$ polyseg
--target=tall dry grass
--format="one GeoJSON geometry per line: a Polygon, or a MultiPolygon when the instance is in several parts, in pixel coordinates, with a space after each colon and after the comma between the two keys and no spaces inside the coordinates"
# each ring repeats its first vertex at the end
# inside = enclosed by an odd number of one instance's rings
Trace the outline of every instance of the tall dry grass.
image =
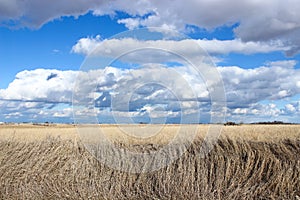
{"type": "MultiPolygon", "coordinates": [[[[49,138],[41,140],[31,140],[5,139],[0,140],[0,199],[293,199],[300,200],[300,141],[298,137],[288,137],[288,131],[285,137],[275,140],[267,139],[263,140],[229,136],[228,128],[224,137],[220,138],[212,151],[203,157],[200,156],[200,150],[203,140],[200,136],[180,158],[160,170],[149,173],[133,174],[112,169],[97,161],[84,147],[79,141],[54,138],[49,138]]],[[[137,151],[148,151],[150,146],[154,150],[160,146],[159,144],[120,144],[120,149],[127,148],[137,151]]]]}

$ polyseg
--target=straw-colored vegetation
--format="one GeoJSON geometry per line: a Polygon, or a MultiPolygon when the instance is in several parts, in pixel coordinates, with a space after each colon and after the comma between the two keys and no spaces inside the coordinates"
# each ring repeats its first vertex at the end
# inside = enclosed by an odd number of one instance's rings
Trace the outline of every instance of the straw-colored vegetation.
{"type": "MultiPolygon", "coordinates": [[[[72,126],[51,126],[47,127],[27,126],[0,126],[0,199],[291,199],[300,200],[300,126],[296,125],[248,125],[223,127],[221,136],[212,150],[203,157],[199,156],[203,142],[203,137],[208,129],[207,125],[199,125],[198,136],[183,155],[169,165],[153,172],[135,174],[113,169],[98,161],[89,153],[76,135],[76,129],[72,126]]],[[[165,126],[155,135],[142,140],[123,134],[117,126],[101,126],[120,148],[129,148],[134,151],[147,151],[150,144],[152,152],[164,145],[173,136],[179,126],[165,126]]],[[[194,127],[186,126],[187,131],[194,127]]]]}

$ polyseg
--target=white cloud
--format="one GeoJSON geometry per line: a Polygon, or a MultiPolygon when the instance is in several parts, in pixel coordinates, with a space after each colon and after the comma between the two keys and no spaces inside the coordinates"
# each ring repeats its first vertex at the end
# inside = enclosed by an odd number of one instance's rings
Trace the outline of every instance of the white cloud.
{"type": "Polygon", "coordinates": [[[289,95],[287,90],[282,90],[278,92],[278,96],[281,98],[287,97],[289,95]]]}
{"type": "Polygon", "coordinates": [[[140,26],[151,27],[163,27],[183,31],[187,30],[186,25],[192,25],[210,30],[222,26],[230,26],[237,23],[235,30],[236,37],[244,41],[258,41],[271,43],[275,41],[280,41],[287,46],[293,46],[285,52],[290,56],[300,51],[300,41],[299,37],[300,31],[300,5],[298,0],[288,0],[284,1],[278,0],[267,0],[262,2],[253,0],[238,1],[234,0],[225,1],[221,0],[208,1],[204,0],[192,0],[188,1],[174,0],[167,0],[161,1],[155,0],[151,1],[147,0],[139,0],[135,1],[127,0],[103,1],[93,0],[72,0],[49,1],[29,0],[22,1],[12,0],[0,0],[0,20],[2,24],[15,24],[18,26],[38,27],[45,23],[54,19],[58,19],[63,16],[77,16],[82,15],[90,11],[95,15],[113,15],[118,11],[123,11],[131,16],[124,19],[119,19],[118,23],[123,23],[130,29],[140,26]],[[8,23],[12,20],[15,23],[8,23]]]}
{"type": "Polygon", "coordinates": [[[77,53],[88,54],[94,50],[99,44],[101,42],[100,38],[101,38],[99,35],[94,38],[82,38],[72,47],[72,51],[77,53]]]}
{"type": "Polygon", "coordinates": [[[167,59],[165,57],[175,57],[167,52],[174,52],[180,55],[185,55],[193,60],[198,57],[207,56],[206,52],[211,55],[214,56],[222,54],[237,53],[245,54],[264,53],[274,52],[275,51],[288,50],[288,47],[284,47],[282,44],[278,43],[270,45],[259,42],[243,42],[237,39],[233,40],[202,40],[186,39],[177,41],[173,40],[150,40],[144,41],[131,38],[101,40],[99,38],[81,38],[72,48],[72,52],[77,53],[94,56],[108,56],[114,58],[118,58],[125,53],[129,53],[126,58],[134,62],[161,62],[167,59]],[[128,52],[128,49],[138,51],[132,52],[128,52]]]}
{"type": "Polygon", "coordinates": [[[295,105],[289,104],[288,103],[285,107],[287,111],[291,112],[295,112],[296,110],[297,109],[293,106],[295,105]]]}
{"type": "MultiPolygon", "coordinates": [[[[264,41],[273,42],[279,40],[288,46],[293,45],[293,48],[286,51],[287,55],[292,55],[298,52],[300,47],[300,40],[298,36],[300,32],[300,21],[299,23],[300,13],[298,12],[300,5],[297,0],[279,1],[281,0],[253,1],[254,0],[240,1],[231,0],[225,2],[221,0],[212,1],[198,0],[192,0],[187,2],[167,0],[163,2],[159,1],[152,1],[142,7],[138,4],[133,5],[137,11],[143,9],[142,15],[147,10],[151,10],[150,15],[146,17],[136,17],[132,18],[136,23],[139,22],[140,26],[151,27],[166,27],[177,30],[186,30],[186,25],[192,25],[207,29],[212,29],[217,27],[226,26],[238,23],[238,25],[235,29],[236,36],[244,41],[264,41]]],[[[129,27],[133,21],[128,19],[120,21],[129,27]]],[[[118,6],[119,2],[115,1],[112,9],[116,8],[121,9],[118,6]]],[[[122,10],[126,12],[128,10],[125,6],[122,10]]]]}
{"type": "Polygon", "coordinates": [[[277,51],[282,51],[290,49],[288,47],[284,47],[283,45],[279,43],[269,44],[258,42],[244,42],[238,39],[232,40],[218,40],[214,39],[212,40],[198,40],[199,45],[208,52],[212,54],[222,54],[235,53],[248,54],[263,53],[267,53],[277,51]]]}
{"type": "Polygon", "coordinates": [[[65,117],[69,117],[69,118],[71,117],[73,113],[73,109],[69,107],[70,108],[65,108],[61,110],[59,110],[53,113],[53,116],[56,117],[62,118],[65,117]]]}
{"type": "Polygon", "coordinates": [[[218,67],[223,79],[224,85],[227,91],[227,95],[228,105],[232,107],[236,106],[240,101],[239,105],[241,106],[245,103],[245,106],[264,100],[276,100],[281,99],[287,97],[291,97],[295,95],[300,93],[300,89],[297,86],[298,77],[300,76],[300,70],[293,68],[297,62],[294,61],[282,61],[278,62],[269,63],[268,65],[253,69],[243,69],[239,67],[231,66],[233,67],[218,67]]]}
{"type": "MultiPolygon", "coordinates": [[[[227,118],[229,121],[242,122],[250,123],[254,122],[265,121],[272,121],[279,120],[287,122],[288,120],[286,118],[284,111],[279,108],[273,104],[268,104],[254,103],[245,108],[240,108],[228,109],[228,113],[227,118]]],[[[290,115],[291,117],[297,120],[298,117],[294,113],[290,115]]]]}
{"type": "Polygon", "coordinates": [[[126,27],[130,30],[132,30],[139,27],[140,25],[140,21],[139,19],[131,18],[125,18],[127,19],[122,19],[118,20],[118,23],[121,24],[125,24],[126,27]]]}
{"type": "MultiPolygon", "coordinates": [[[[85,116],[102,115],[111,117],[112,113],[120,117],[130,116],[135,117],[178,117],[182,114],[187,115],[194,115],[198,108],[204,115],[208,115],[211,107],[208,86],[199,76],[187,67],[182,66],[168,67],[162,65],[153,64],[134,69],[119,69],[112,67],[84,72],[38,69],[30,71],[24,71],[17,74],[15,80],[5,89],[0,89],[0,114],[7,119],[35,119],[72,118],[71,104],[73,91],[75,106],[82,106],[82,109],[75,110],[77,116],[85,116]]],[[[299,102],[288,101],[290,97],[294,97],[300,94],[300,89],[297,85],[300,75],[300,70],[293,67],[296,63],[292,60],[267,63],[268,65],[253,69],[245,69],[238,67],[217,67],[222,76],[227,98],[228,114],[229,118],[238,120],[245,116],[244,122],[251,119],[255,120],[264,117],[268,120],[274,118],[299,116],[300,112],[299,102]],[[277,107],[276,102],[282,100],[288,102],[284,108],[277,107]],[[273,102],[266,104],[261,102],[263,101],[273,102]]],[[[213,86],[214,79],[212,76],[210,82],[213,86]]]]}
{"type": "Polygon", "coordinates": [[[73,82],[77,75],[77,72],[71,71],[50,70],[42,69],[35,69],[37,70],[29,71],[25,70],[17,74],[15,80],[11,83],[9,85],[7,89],[0,89],[0,95],[1,99],[10,99],[26,101],[47,102],[70,102],[72,94],[73,86],[73,82]]]}
{"type": "Polygon", "coordinates": [[[279,60],[281,61],[277,61],[267,62],[266,65],[269,66],[277,67],[286,68],[294,68],[297,63],[297,61],[295,60],[279,60]]]}

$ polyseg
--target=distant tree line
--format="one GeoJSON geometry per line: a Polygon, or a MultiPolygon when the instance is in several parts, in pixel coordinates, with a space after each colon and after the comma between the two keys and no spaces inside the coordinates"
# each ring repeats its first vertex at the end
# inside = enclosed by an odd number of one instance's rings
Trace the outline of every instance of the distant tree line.
{"type": "Polygon", "coordinates": [[[224,125],[227,126],[233,126],[240,125],[236,123],[231,121],[226,122],[224,125]]]}
{"type": "Polygon", "coordinates": [[[269,122],[256,122],[251,124],[276,124],[274,125],[279,124],[291,124],[293,123],[289,123],[281,121],[270,121],[272,122],[268,121],[269,122]]]}
{"type": "MultiPolygon", "coordinates": [[[[269,121],[265,122],[255,122],[250,124],[255,124],[270,125],[278,125],[283,124],[288,125],[293,124],[295,123],[289,123],[281,121],[269,121]]],[[[230,121],[227,122],[223,124],[226,126],[234,126],[241,125],[244,123],[242,122],[238,123],[230,121]]]]}

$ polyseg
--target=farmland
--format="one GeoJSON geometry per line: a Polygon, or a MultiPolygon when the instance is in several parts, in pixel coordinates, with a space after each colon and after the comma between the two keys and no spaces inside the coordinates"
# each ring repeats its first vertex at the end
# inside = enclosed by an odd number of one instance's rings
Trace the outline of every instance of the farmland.
{"type": "MultiPolygon", "coordinates": [[[[210,125],[119,125],[108,125],[90,126],[102,130],[118,149],[125,149],[136,152],[145,152],[156,151],[164,146],[173,139],[180,128],[187,132],[197,130],[196,135],[191,144],[186,145],[186,151],[180,156],[169,164],[156,170],[139,173],[134,173],[124,170],[115,169],[102,163],[89,153],[85,146],[87,142],[73,125],[52,125],[48,126],[20,125],[0,125],[0,199],[296,199],[300,199],[300,125],[247,125],[222,127],[220,136],[210,151],[204,154],[201,148],[205,142],[205,137],[210,125]],[[124,134],[124,130],[135,132],[136,136],[124,134]],[[154,135],[147,135],[147,131],[157,130],[154,135]],[[139,130],[144,137],[136,137],[139,130]]],[[[93,138],[87,138],[93,142],[93,138]]]]}

